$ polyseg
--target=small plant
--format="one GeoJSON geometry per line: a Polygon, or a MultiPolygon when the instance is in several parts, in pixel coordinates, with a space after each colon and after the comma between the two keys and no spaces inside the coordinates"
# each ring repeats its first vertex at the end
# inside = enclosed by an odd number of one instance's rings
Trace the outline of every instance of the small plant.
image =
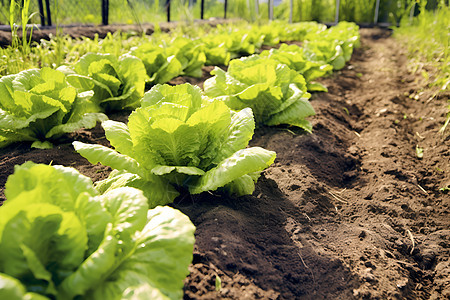
{"type": "Polygon", "coordinates": [[[450,192],[450,186],[446,186],[441,188],[438,190],[445,194],[446,194],[450,192]]]}
{"type": "Polygon", "coordinates": [[[34,14],[29,15],[29,9],[31,0],[25,0],[20,3],[16,0],[11,0],[9,8],[9,16],[8,20],[11,31],[11,45],[4,49],[0,49],[0,54],[1,56],[0,61],[2,64],[0,68],[0,72],[4,74],[14,74],[26,69],[33,67],[35,67],[30,59],[31,47],[30,48],[33,27],[30,27],[30,31],[29,38],[27,38],[28,29],[27,24],[34,14]],[[15,22],[20,18],[22,30],[22,38],[19,37],[18,32],[19,27],[15,22]]]}

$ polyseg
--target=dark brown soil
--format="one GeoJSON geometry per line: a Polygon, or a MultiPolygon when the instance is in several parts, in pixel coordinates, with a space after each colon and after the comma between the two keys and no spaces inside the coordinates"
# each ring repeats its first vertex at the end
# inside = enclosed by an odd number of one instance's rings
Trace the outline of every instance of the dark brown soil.
{"type": "MultiPolygon", "coordinates": [[[[104,38],[109,32],[113,33],[117,31],[126,32],[133,34],[140,34],[144,33],[151,36],[155,30],[154,24],[145,23],[140,26],[134,25],[117,24],[97,26],[87,25],[83,25],[63,26],[59,27],[59,34],[68,35],[74,38],[88,37],[93,39],[97,34],[99,38],[104,38]]],[[[56,27],[42,26],[33,28],[31,41],[38,42],[42,39],[49,40],[51,36],[55,36],[57,32],[56,27]]],[[[206,24],[214,27],[220,24],[235,22],[237,21],[234,19],[224,19],[216,18],[218,19],[200,20],[195,20],[195,24],[206,24]]],[[[5,30],[0,30],[0,47],[5,47],[11,44],[11,33],[7,26],[3,26],[5,30]]],[[[157,25],[159,25],[159,29],[163,32],[168,32],[178,26],[183,25],[190,25],[182,22],[162,22],[157,25]]],[[[18,32],[19,37],[23,36],[20,29],[18,32]]],[[[28,29],[28,36],[31,31],[28,29]]]]}
{"type": "MultiPolygon", "coordinates": [[[[277,160],[262,176],[253,195],[237,198],[206,193],[196,196],[183,195],[173,205],[188,215],[197,227],[194,258],[185,287],[185,299],[450,299],[450,223],[449,212],[450,196],[438,190],[450,185],[450,135],[437,133],[445,120],[447,93],[434,98],[432,91],[424,90],[425,82],[421,76],[408,73],[406,56],[401,46],[384,31],[363,29],[362,34],[362,47],[358,49],[347,67],[322,81],[329,89],[329,93],[314,94],[311,101],[318,114],[312,119],[314,127],[313,134],[306,134],[291,128],[262,128],[257,131],[251,143],[277,152],[277,160]],[[423,159],[416,156],[416,147],[424,149],[423,159]],[[216,278],[220,278],[221,288],[216,290],[216,278]]],[[[68,142],[50,150],[29,150],[28,145],[19,144],[0,150],[0,187],[4,186],[7,176],[13,172],[13,166],[27,160],[73,166],[94,180],[105,178],[110,170],[101,166],[93,166],[76,154],[68,142]]],[[[106,144],[101,127],[91,130],[84,130],[67,139],[106,144]]],[[[178,77],[172,83],[190,82],[201,85],[201,81],[178,77]]],[[[117,115],[115,119],[125,119],[126,115],[117,115]]]]}

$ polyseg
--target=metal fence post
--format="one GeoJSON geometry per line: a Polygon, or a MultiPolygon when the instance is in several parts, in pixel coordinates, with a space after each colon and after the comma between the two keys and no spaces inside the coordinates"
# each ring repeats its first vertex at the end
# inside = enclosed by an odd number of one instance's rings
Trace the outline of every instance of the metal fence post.
{"type": "Polygon", "coordinates": [[[45,26],[45,20],[44,9],[42,0],[38,0],[39,14],[40,14],[41,26],[45,26]]]}
{"type": "Polygon", "coordinates": [[[46,5],[47,19],[47,25],[50,26],[52,25],[51,13],[50,8],[50,1],[48,0],[45,1],[46,5]]]}
{"type": "Polygon", "coordinates": [[[201,0],[201,4],[200,19],[203,20],[204,18],[204,0],[201,0]]]}
{"type": "Polygon", "coordinates": [[[290,4],[289,19],[289,23],[292,23],[293,21],[293,0],[290,0],[290,4]]]}
{"type": "Polygon", "coordinates": [[[268,0],[268,6],[269,20],[273,20],[273,8],[274,0],[268,0]]]}
{"type": "Polygon", "coordinates": [[[414,15],[416,3],[415,1],[412,6],[410,11],[409,20],[410,24],[412,23],[414,15]]]}
{"type": "Polygon", "coordinates": [[[171,17],[170,13],[171,9],[170,0],[166,0],[165,9],[166,7],[167,17],[167,22],[170,22],[171,21],[171,17]]]}
{"type": "Polygon", "coordinates": [[[102,5],[101,9],[102,15],[102,24],[104,25],[108,25],[109,23],[109,0],[102,0],[102,5]]]}
{"type": "Polygon", "coordinates": [[[224,19],[228,18],[227,17],[227,12],[228,0],[225,0],[224,3],[224,19]]]}
{"type": "Polygon", "coordinates": [[[335,21],[336,25],[339,21],[339,14],[340,4],[340,0],[336,0],[336,8],[335,21]]]}
{"type": "Polygon", "coordinates": [[[380,0],[377,0],[376,3],[374,18],[374,24],[377,24],[378,23],[379,11],[380,0]]]}

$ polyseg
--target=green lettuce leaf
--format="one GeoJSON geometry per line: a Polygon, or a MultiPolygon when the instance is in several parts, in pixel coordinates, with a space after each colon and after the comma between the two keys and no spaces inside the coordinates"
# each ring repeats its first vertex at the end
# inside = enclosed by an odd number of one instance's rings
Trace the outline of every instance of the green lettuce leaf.
{"type": "Polygon", "coordinates": [[[5,186],[5,196],[9,199],[14,199],[20,195],[26,199],[32,199],[37,203],[48,203],[56,205],[64,211],[75,213],[85,227],[89,238],[88,245],[88,252],[97,247],[101,240],[107,223],[110,222],[110,216],[102,210],[101,206],[98,201],[93,201],[93,198],[98,194],[93,187],[90,178],[80,175],[75,169],[58,166],[51,167],[28,162],[19,166],[15,166],[15,170],[14,174],[10,175],[5,186]]]}
{"type": "Polygon", "coordinates": [[[17,300],[47,300],[50,298],[34,293],[26,292],[25,286],[22,285],[20,281],[13,277],[0,273],[0,299],[17,300]]]}
{"type": "MultiPolygon", "coordinates": [[[[275,152],[258,147],[253,147],[238,151],[228,158],[220,162],[217,166],[210,170],[194,184],[190,186],[190,192],[194,194],[200,193],[204,191],[215,190],[228,184],[249,173],[260,172],[270,166],[274,161],[276,156],[275,152]]],[[[254,187],[250,190],[253,192],[254,187]]]]}
{"type": "Polygon", "coordinates": [[[95,164],[99,162],[106,166],[108,166],[116,169],[120,169],[134,171],[139,171],[138,163],[133,159],[128,156],[121,154],[114,150],[104,146],[98,145],[93,145],[87,144],[80,142],[73,142],[73,145],[76,151],[80,153],[84,157],[89,160],[90,163],[95,164]]]}
{"type": "Polygon", "coordinates": [[[189,219],[178,211],[169,207],[158,207],[149,211],[147,225],[134,238],[136,249],[111,275],[112,280],[106,281],[90,293],[87,299],[121,299],[117,297],[109,297],[113,295],[119,295],[123,292],[128,295],[131,291],[126,288],[138,286],[146,290],[157,299],[182,299],[183,280],[189,274],[186,266],[191,263],[194,239],[193,234],[194,228],[189,219]],[[169,270],[172,272],[164,272],[160,270],[169,270]]]}
{"type": "Polygon", "coordinates": [[[159,205],[164,205],[173,202],[179,193],[169,181],[161,176],[158,176],[151,174],[144,178],[140,177],[139,175],[122,171],[114,170],[107,179],[97,182],[95,186],[98,191],[102,194],[121,187],[133,187],[142,190],[148,201],[150,209],[159,205]]]}

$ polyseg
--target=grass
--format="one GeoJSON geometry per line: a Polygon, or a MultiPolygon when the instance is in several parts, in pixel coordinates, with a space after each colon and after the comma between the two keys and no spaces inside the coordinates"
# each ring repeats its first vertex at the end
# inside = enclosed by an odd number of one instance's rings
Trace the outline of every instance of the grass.
{"type": "MultiPolygon", "coordinates": [[[[436,10],[432,11],[426,10],[427,1],[420,0],[419,4],[420,14],[416,17],[412,19],[408,18],[403,18],[400,27],[394,30],[394,36],[408,48],[409,57],[413,67],[413,72],[420,72],[428,82],[429,86],[438,88],[437,94],[450,90],[450,60],[449,55],[450,47],[449,43],[450,35],[450,7],[442,0],[438,4],[436,10]]],[[[442,134],[450,122],[450,105],[449,112],[445,123],[441,130],[442,134]]]]}
{"type": "Polygon", "coordinates": [[[10,46],[4,49],[0,49],[0,74],[3,74],[5,70],[10,70],[5,73],[16,73],[22,70],[27,69],[33,66],[30,61],[31,45],[30,47],[33,27],[27,27],[27,25],[32,18],[34,14],[29,14],[31,0],[23,0],[20,4],[15,1],[11,1],[9,9],[9,23],[11,30],[11,36],[12,38],[10,46]],[[18,33],[19,27],[16,22],[19,19],[23,36],[19,37],[18,33]]]}

